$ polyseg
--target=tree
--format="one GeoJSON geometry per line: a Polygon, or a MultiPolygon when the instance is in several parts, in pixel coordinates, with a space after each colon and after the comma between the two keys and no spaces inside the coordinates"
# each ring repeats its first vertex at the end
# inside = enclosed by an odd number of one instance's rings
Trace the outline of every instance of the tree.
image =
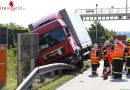
{"type": "MultiPolygon", "coordinates": [[[[111,37],[112,35],[112,34],[108,29],[103,27],[101,24],[102,23],[97,23],[97,36],[98,38],[103,37],[105,37],[107,39],[111,37]]],[[[88,31],[89,34],[91,38],[96,38],[96,23],[92,24],[91,25],[91,26],[88,31]]]]}
{"type": "Polygon", "coordinates": [[[110,31],[110,32],[112,36],[117,34],[116,33],[114,30],[113,30],[110,31]]]}
{"type": "Polygon", "coordinates": [[[103,38],[108,39],[112,37],[115,33],[113,30],[110,31],[106,28],[101,25],[102,24],[98,22],[97,25],[97,39],[96,39],[96,25],[95,21],[92,25],[91,23],[91,26],[88,30],[88,32],[92,40],[92,42],[95,42],[93,43],[98,42],[96,40],[98,40],[99,38],[103,38]]]}

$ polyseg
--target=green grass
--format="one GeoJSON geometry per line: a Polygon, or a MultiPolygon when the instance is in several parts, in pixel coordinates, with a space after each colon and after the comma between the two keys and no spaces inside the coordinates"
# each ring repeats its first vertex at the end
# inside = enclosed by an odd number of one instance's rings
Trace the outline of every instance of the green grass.
{"type": "Polygon", "coordinates": [[[75,75],[73,74],[68,75],[70,74],[66,75],[63,75],[56,79],[44,85],[37,90],[54,90],[58,87],[71,79],[75,77],[75,75]]]}
{"type": "Polygon", "coordinates": [[[17,68],[16,64],[17,66],[16,61],[16,49],[12,48],[14,49],[9,49],[8,52],[8,57],[7,61],[8,59],[7,64],[7,80],[6,89],[9,90],[15,90],[16,89],[17,81],[17,76],[16,78],[17,74],[17,68]]]}
{"type": "MultiPolygon", "coordinates": [[[[66,75],[63,75],[57,79],[56,79],[53,81],[44,85],[40,88],[37,90],[54,90],[66,82],[70,80],[76,76],[80,73],[82,73],[82,71],[78,70],[79,71],[74,71],[66,75]]],[[[90,66],[91,68],[91,61],[84,61],[85,68],[88,69],[90,66]]]]}

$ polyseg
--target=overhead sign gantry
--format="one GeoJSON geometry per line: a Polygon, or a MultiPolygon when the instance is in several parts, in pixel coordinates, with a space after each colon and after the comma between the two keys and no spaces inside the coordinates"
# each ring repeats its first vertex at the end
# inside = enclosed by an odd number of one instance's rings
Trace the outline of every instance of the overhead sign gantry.
{"type": "Polygon", "coordinates": [[[127,8],[97,8],[95,9],[76,9],[75,12],[79,14],[81,17],[83,21],[89,21],[100,20],[98,21],[105,20],[130,20],[130,8],[125,9],[127,8]]]}

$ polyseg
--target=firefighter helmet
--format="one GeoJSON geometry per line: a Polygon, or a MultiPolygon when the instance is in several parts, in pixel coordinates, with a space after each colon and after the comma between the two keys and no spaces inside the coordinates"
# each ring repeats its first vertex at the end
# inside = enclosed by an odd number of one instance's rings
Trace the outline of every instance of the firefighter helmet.
{"type": "Polygon", "coordinates": [[[109,46],[111,43],[107,40],[106,42],[105,40],[104,46],[109,46]]]}
{"type": "Polygon", "coordinates": [[[130,38],[127,38],[126,41],[129,42],[130,42],[130,38]]]}
{"type": "Polygon", "coordinates": [[[93,48],[97,49],[98,47],[99,46],[95,43],[93,46],[93,48]]]}
{"type": "Polygon", "coordinates": [[[120,42],[118,41],[120,40],[116,39],[114,40],[114,44],[116,44],[120,42]]]}

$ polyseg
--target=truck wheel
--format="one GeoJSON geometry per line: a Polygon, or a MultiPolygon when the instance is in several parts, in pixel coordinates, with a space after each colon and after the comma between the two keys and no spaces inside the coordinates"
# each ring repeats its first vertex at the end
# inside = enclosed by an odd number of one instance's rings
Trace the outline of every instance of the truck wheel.
{"type": "Polygon", "coordinates": [[[85,66],[84,65],[83,61],[79,61],[76,65],[79,69],[81,69],[85,66]]]}

